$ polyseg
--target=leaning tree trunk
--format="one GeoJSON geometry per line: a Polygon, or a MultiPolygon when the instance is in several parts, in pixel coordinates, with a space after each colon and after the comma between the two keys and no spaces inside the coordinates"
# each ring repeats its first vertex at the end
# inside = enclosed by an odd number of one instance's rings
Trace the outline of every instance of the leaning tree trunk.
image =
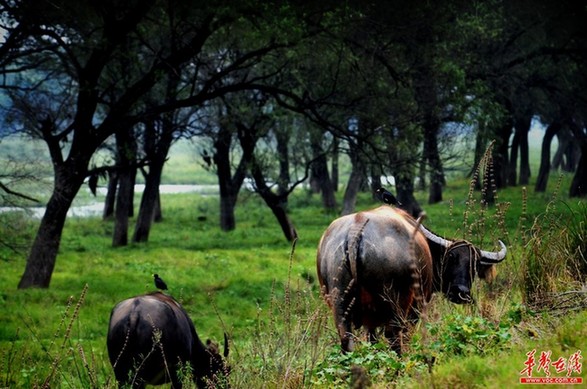
{"type": "Polygon", "coordinates": [[[254,156],[253,155],[251,162],[251,172],[257,189],[257,193],[261,196],[276,218],[286,239],[291,242],[295,240],[298,236],[297,232],[287,213],[285,205],[287,200],[282,196],[274,194],[267,185],[263,173],[254,156]]]}
{"type": "Polygon", "coordinates": [[[25,270],[18,284],[19,289],[34,287],[48,288],[51,280],[68,211],[74,199],[82,185],[88,173],[88,164],[93,153],[102,140],[92,137],[89,131],[84,131],[84,127],[78,126],[72,141],[68,157],[64,160],[59,138],[52,135],[54,131],[54,124],[49,120],[41,121],[41,131],[49,149],[54,171],[54,185],[52,194],[47,204],[45,213],[41,221],[34,241],[28,256],[25,270]]]}
{"type": "Polygon", "coordinates": [[[89,161],[81,154],[78,158],[70,158],[61,166],[55,166],[55,180],[53,192],[47,204],[45,213],[42,219],[28,257],[25,269],[18,285],[19,289],[34,287],[48,288],[50,283],[56,260],[67,213],[86,176],[89,161]]]}
{"type": "Polygon", "coordinates": [[[543,138],[541,152],[541,161],[539,170],[535,186],[535,192],[545,192],[547,187],[550,169],[551,169],[550,152],[552,140],[555,135],[561,128],[561,122],[555,121],[549,125],[546,130],[543,138]]]}

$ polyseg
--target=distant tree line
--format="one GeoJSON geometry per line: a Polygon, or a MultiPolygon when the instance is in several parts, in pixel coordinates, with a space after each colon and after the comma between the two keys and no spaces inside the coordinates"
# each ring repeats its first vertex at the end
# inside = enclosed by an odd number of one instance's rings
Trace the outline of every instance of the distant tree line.
{"type": "Polygon", "coordinates": [[[451,0],[440,2],[417,1],[317,2],[215,1],[169,1],[0,0],[0,21],[3,33],[0,50],[2,134],[23,133],[46,142],[54,173],[54,188],[30,251],[19,288],[49,286],[68,209],[85,181],[94,191],[101,179],[108,185],[104,217],[114,219],[113,246],[147,241],[152,223],[163,218],[158,187],[169,149],[180,138],[198,138],[202,163],[217,174],[220,193],[220,227],[227,231],[237,227],[234,213],[240,188],[249,177],[290,241],[298,235],[287,213],[287,196],[303,182],[320,195],[325,209],[352,213],[359,191],[380,186],[382,176],[394,176],[398,200],[409,213],[418,214],[422,209],[414,197],[415,184],[428,189],[430,203],[441,202],[447,164],[460,157],[455,142],[471,138],[478,164],[489,144],[493,144],[493,181],[497,187],[530,184],[528,135],[533,119],[547,124],[535,190],[544,192],[551,169],[559,168],[574,174],[569,196],[587,195],[587,46],[587,9],[580,1],[547,1],[451,0]],[[134,211],[133,192],[137,174],[144,175],[145,185],[131,237],[128,226],[134,211]],[[345,153],[352,164],[348,182],[339,183],[338,160],[345,153]],[[550,144],[556,136],[560,149],[551,157],[550,144]],[[335,193],[343,185],[343,205],[337,204],[335,193]]]}

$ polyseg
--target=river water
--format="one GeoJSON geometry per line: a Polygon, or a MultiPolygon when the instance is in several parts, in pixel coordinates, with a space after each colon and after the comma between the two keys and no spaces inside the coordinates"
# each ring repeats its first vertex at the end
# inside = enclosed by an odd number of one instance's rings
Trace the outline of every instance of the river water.
{"type": "MultiPolygon", "coordinates": [[[[106,187],[98,187],[97,192],[98,200],[89,204],[79,205],[75,205],[70,208],[67,215],[69,217],[82,217],[101,216],[104,208],[104,197],[106,194],[106,187]]],[[[218,195],[218,185],[160,185],[160,194],[167,194],[196,193],[202,195],[218,195]]],[[[0,213],[14,211],[26,212],[31,218],[38,219],[42,218],[45,212],[45,207],[0,207],[0,213]]],[[[144,190],[144,184],[137,184],[135,187],[135,193],[142,193],[144,190]]]]}

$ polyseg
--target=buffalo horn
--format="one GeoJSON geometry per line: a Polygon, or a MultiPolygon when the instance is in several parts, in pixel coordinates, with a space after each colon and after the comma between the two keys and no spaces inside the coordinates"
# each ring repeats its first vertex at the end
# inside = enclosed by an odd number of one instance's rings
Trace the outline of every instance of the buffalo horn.
{"type": "Polygon", "coordinates": [[[426,238],[446,248],[450,246],[452,242],[443,238],[439,236],[438,236],[425,228],[421,223],[420,225],[420,231],[424,234],[426,238]]]}
{"type": "Polygon", "coordinates": [[[499,239],[499,243],[501,247],[500,251],[496,252],[491,252],[480,250],[481,260],[480,258],[480,263],[485,265],[489,265],[501,262],[505,258],[507,251],[505,244],[499,239]]]}
{"type": "Polygon", "coordinates": [[[227,358],[229,354],[229,346],[228,337],[226,333],[224,333],[224,352],[223,354],[225,358],[227,358]]]}

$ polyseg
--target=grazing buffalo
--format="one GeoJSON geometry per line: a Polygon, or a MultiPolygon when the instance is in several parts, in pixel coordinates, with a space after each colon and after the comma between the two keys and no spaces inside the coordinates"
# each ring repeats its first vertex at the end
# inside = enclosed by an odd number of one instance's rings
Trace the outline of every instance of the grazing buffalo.
{"type": "MultiPolygon", "coordinates": [[[[181,379],[178,375],[178,371],[183,368],[190,368],[197,386],[203,388],[226,379],[228,369],[216,346],[209,341],[206,347],[201,341],[196,332],[194,324],[180,304],[171,297],[159,292],[152,293],[127,299],[117,304],[112,310],[107,338],[108,354],[119,385],[130,385],[137,388],[144,388],[145,384],[157,385],[172,381],[173,388],[181,388],[181,379]]],[[[225,334],[224,357],[228,356],[228,342],[225,334]]]]}
{"type": "Polygon", "coordinates": [[[494,273],[493,265],[503,260],[506,254],[506,246],[499,240],[501,248],[498,252],[487,252],[479,249],[468,242],[448,240],[435,235],[402,210],[384,205],[375,209],[344,216],[333,221],[321,238],[317,253],[317,272],[325,299],[332,310],[343,351],[353,350],[352,327],[365,327],[371,340],[375,341],[375,332],[378,327],[384,327],[384,334],[395,351],[401,352],[402,332],[418,319],[421,311],[430,299],[433,292],[442,291],[451,302],[459,304],[473,302],[470,290],[476,273],[482,278],[490,278],[494,273]]]}

